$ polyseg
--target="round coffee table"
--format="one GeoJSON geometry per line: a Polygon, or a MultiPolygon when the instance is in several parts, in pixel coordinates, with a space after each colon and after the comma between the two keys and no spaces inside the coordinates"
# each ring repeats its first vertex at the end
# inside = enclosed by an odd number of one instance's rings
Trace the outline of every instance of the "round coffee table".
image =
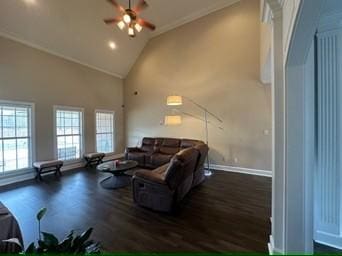
{"type": "Polygon", "coordinates": [[[115,167],[115,165],[114,161],[107,162],[99,165],[97,166],[97,170],[98,170],[102,172],[113,174],[111,176],[106,178],[101,181],[100,182],[103,188],[110,189],[115,189],[124,187],[129,185],[131,181],[131,176],[125,173],[127,171],[136,167],[137,167],[138,163],[135,161],[129,160],[125,160],[127,161],[120,161],[115,167]]]}

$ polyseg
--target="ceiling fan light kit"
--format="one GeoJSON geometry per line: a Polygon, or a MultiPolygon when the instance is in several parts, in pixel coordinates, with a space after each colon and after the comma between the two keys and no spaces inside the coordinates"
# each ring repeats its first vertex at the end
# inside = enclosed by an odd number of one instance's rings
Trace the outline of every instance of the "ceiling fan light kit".
{"type": "Polygon", "coordinates": [[[126,9],[117,3],[116,0],[106,0],[110,3],[119,11],[120,14],[121,15],[115,18],[104,19],[104,21],[107,25],[116,24],[120,28],[118,29],[123,30],[127,27],[127,32],[130,37],[135,37],[137,33],[136,32],[140,33],[143,29],[143,27],[147,28],[151,30],[155,30],[156,26],[151,23],[145,20],[138,17],[139,13],[143,10],[148,7],[148,5],[145,0],[139,0],[138,4],[135,7],[131,8],[131,0],[129,0],[129,7],[126,9]]]}

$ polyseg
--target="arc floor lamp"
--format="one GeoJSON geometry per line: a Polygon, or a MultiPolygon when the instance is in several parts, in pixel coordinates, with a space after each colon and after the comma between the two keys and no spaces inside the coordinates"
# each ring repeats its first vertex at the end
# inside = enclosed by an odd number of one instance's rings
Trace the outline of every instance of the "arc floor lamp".
{"type": "MultiPolygon", "coordinates": [[[[191,99],[187,97],[178,95],[172,95],[167,97],[167,105],[170,106],[178,106],[183,105],[183,98],[187,100],[196,106],[204,112],[204,119],[196,118],[202,121],[204,121],[205,125],[205,132],[206,142],[209,147],[209,141],[208,124],[210,123],[208,119],[208,116],[210,116],[217,120],[218,122],[223,123],[222,119],[208,110],[207,108],[203,106],[191,99]]],[[[168,125],[176,125],[181,124],[182,119],[180,115],[174,115],[170,116],[165,116],[165,124],[168,125]]],[[[207,158],[207,168],[204,175],[208,176],[212,175],[212,172],[210,168],[210,164],[209,155],[207,158]]],[[[193,115],[185,113],[180,111],[180,113],[188,115],[197,118],[193,115]]],[[[222,129],[224,128],[220,127],[218,128],[222,129]]]]}

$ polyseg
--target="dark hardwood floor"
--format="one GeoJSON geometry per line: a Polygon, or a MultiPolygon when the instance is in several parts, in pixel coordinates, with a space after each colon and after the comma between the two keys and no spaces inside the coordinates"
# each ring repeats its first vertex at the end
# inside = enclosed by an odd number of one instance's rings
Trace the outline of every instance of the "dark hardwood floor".
{"type": "Polygon", "coordinates": [[[314,243],[314,250],[315,254],[336,255],[342,255],[342,250],[325,245],[317,243],[314,243]]]}
{"type": "Polygon", "coordinates": [[[80,232],[89,227],[94,227],[93,239],[101,242],[104,251],[111,252],[259,252],[267,252],[268,237],[270,233],[271,193],[271,178],[217,171],[204,183],[190,193],[184,201],[180,210],[174,215],[158,213],[136,206],[132,201],[131,187],[115,190],[104,190],[98,182],[107,175],[101,174],[92,169],[82,169],[66,173],[58,182],[53,175],[45,177],[42,183],[31,181],[0,189],[0,199],[12,212],[17,217],[24,236],[25,245],[37,239],[37,224],[35,220],[36,212],[42,207],[48,207],[48,212],[42,222],[42,230],[54,233],[61,239],[71,228],[80,232]]]}

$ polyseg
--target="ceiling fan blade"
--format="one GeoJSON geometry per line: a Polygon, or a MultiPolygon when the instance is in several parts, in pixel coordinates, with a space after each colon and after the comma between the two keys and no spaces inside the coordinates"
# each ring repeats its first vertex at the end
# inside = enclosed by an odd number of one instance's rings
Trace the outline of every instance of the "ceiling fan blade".
{"type": "Polygon", "coordinates": [[[110,18],[108,19],[104,19],[104,22],[107,24],[117,23],[121,21],[121,19],[117,18],[110,18]]]}
{"type": "Polygon", "coordinates": [[[155,30],[156,28],[157,27],[153,24],[147,21],[142,19],[138,19],[137,22],[139,24],[144,27],[149,28],[151,30],[155,30]]]}
{"type": "Polygon", "coordinates": [[[138,4],[132,9],[134,12],[138,13],[147,8],[148,6],[147,2],[144,0],[139,0],[138,4]]]}
{"type": "Polygon", "coordinates": [[[123,7],[119,4],[118,4],[116,0],[106,0],[110,3],[122,13],[126,12],[125,11],[125,8],[123,7]]]}

